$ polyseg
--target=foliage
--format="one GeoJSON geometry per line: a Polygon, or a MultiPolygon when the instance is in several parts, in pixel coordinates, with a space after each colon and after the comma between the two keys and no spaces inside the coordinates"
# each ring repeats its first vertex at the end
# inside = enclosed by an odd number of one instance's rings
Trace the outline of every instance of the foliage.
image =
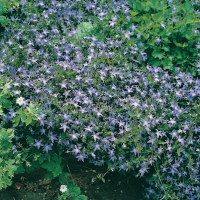
{"type": "Polygon", "coordinates": [[[97,28],[98,27],[89,22],[83,22],[79,24],[77,28],[77,34],[76,34],[79,39],[81,39],[86,36],[91,36],[96,33],[95,32],[95,31],[97,28]]]}
{"type": "Polygon", "coordinates": [[[13,155],[9,155],[12,150],[12,144],[8,141],[14,137],[14,131],[11,129],[0,129],[0,173],[0,190],[3,188],[5,188],[10,185],[12,184],[11,178],[14,176],[14,172],[16,171],[17,167],[16,163],[17,159],[15,159],[13,155]]]}
{"type": "MultiPolygon", "coordinates": [[[[10,140],[14,138],[14,129],[10,128],[5,129],[4,127],[3,129],[0,122],[0,190],[9,186],[12,184],[12,179],[19,165],[20,155],[21,154],[17,154],[15,155],[11,154],[13,146],[10,140]]],[[[4,110],[10,108],[11,108],[11,102],[9,99],[11,94],[8,90],[9,86],[8,82],[7,84],[2,86],[3,78],[2,78],[0,82],[0,117],[4,116],[4,110]]]]}
{"type": "MultiPolygon", "coordinates": [[[[128,26],[134,23],[137,28],[136,33],[141,35],[140,41],[144,44],[143,48],[148,55],[147,63],[153,66],[160,66],[171,71],[175,71],[175,67],[180,67],[181,71],[193,73],[193,75],[197,75],[198,71],[196,67],[196,59],[198,59],[198,51],[196,51],[195,46],[199,41],[199,18],[200,14],[198,10],[195,11],[195,7],[197,10],[199,6],[192,1],[187,0],[182,3],[179,1],[168,1],[168,3],[164,0],[160,1],[152,0],[130,0],[131,7],[130,12],[131,18],[128,26]]],[[[135,40],[135,36],[131,39],[135,40]]],[[[196,46],[197,50],[199,48],[196,46]]]]}
{"type": "Polygon", "coordinates": [[[5,26],[9,24],[10,23],[10,19],[4,15],[7,14],[10,10],[11,8],[16,9],[19,7],[19,1],[17,0],[10,0],[12,1],[4,0],[0,0],[0,25],[5,26]]]}
{"type": "MultiPolygon", "coordinates": [[[[27,133],[27,129],[31,130],[31,126],[37,128],[37,118],[41,111],[36,103],[30,102],[29,104],[24,100],[20,103],[15,99],[13,94],[10,90],[12,85],[12,81],[8,82],[9,79],[5,77],[1,77],[0,82],[0,172],[0,190],[12,184],[12,179],[15,174],[24,172],[25,170],[28,172],[33,170],[38,167],[48,170],[44,178],[53,179],[59,177],[60,183],[67,183],[69,186],[68,196],[73,197],[73,199],[86,199],[85,195],[80,195],[80,189],[73,183],[67,181],[68,174],[64,172],[63,159],[61,153],[58,157],[53,151],[51,154],[43,154],[36,150],[32,150],[27,146],[34,146],[39,149],[40,145],[39,141],[34,144],[34,138],[27,133]],[[14,134],[17,129],[24,132],[23,133],[26,137],[26,147],[21,144],[18,145],[22,147],[21,151],[17,151],[16,146],[17,145],[13,145],[11,141],[14,140],[17,142],[20,138],[20,136],[18,137],[14,134]],[[20,107],[16,106],[17,101],[20,107]],[[22,127],[25,127],[24,131],[22,127]],[[31,163],[31,160],[35,162],[31,163]]],[[[48,152],[48,149],[45,150],[48,152]]],[[[62,152],[62,149],[59,150],[62,152]]]]}
{"type": "MultiPolygon", "coordinates": [[[[129,1],[97,1],[93,2],[75,1],[30,1],[21,1],[21,10],[11,18],[12,22],[11,26],[6,29],[0,42],[1,55],[0,72],[4,77],[8,77],[13,81],[9,90],[13,95],[11,100],[6,96],[1,100],[5,114],[0,118],[3,129],[15,128],[15,136],[11,142],[16,148],[14,153],[21,152],[26,171],[41,167],[47,170],[46,177],[51,178],[61,177],[65,172],[62,157],[65,151],[70,152],[80,161],[87,159],[92,163],[99,166],[107,165],[109,170],[125,171],[134,170],[137,176],[145,178],[150,185],[146,192],[146,199],[199,199],[199,169],[200,159],[199,155],[200,109],[200,99],[199,62],[197,57],[199,48],[198,37],[199,31],[197,25],[198,16],[197,3],[164,1],[129,1]],[[177,9],[177,15],[179,22],[170,24],[171,14],[167,17],[175,5],[177,9]],[[12,112],[9,101],[17,103],[12,112]],[[169,59],[170,64],[163,64],[163,59],[169,59]],[[187,68],[191,66],[191,74],[187,68]],[[147,25],[151,28],[146,31],[147,25]],[[81,30],[85,31],[81,36],[81,30]],[[189,23],[184,26],[183,22],[189,23]],[[184,16],[180,14],[183,10],[184,16]],[[195,34],[191,33],[191,28],[195,34]],[[14,112],[16,116],[10,114],[14,112]]],[[[62,180],[61,184],[68,185],[69,190],[62,194],[60,198],[79,195],[79,189],[74,186],[70,189],[70,184],[62,180]]],[[[24,171],[22,166],[17,172],[24,171]]]]}

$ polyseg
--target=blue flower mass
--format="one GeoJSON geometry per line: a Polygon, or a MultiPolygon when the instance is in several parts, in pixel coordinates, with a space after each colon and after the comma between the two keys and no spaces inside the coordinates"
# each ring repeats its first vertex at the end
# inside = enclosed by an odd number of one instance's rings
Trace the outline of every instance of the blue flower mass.
{"type": "Polygon", "coordinates": [[[11,6],[12,12],[8,16],[11,23],[5,26],[0,34],[0,126],[5,129],[14,128],[14,136],[11,140],[13,155],[25,152],[29,155],[38,155],[34,162],[43,163],[38,157],[46,156],[47,160],[49,156],[55,153],[61,157],[67,152],[75,156],[77,160],[83,162],[87,160],[97,166],[106,166],[113,171],[134,171],[136,177],[143,177],[149,185],[145,190],[144,199],[183,199],[198,200],[200,192],[199,182],[200,156],[199,152],[200,144],[200,70],[199,51],[200,47],[199,34],[199,5],[198,1],[163,0],[159,1],[153,0],[144,1],[134,0],[96,0],[92,1],[74,0],[33,0],[21,0],[18,8],[11,6]],[[9,87],[4,88],[9,81],[9,87]],[[13,104],[8,105],[8,101],[13,104]]]}

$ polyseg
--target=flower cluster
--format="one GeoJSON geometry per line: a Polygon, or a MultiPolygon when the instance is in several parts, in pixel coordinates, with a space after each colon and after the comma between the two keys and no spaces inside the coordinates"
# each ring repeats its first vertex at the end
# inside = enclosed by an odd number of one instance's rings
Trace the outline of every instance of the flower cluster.
{"type": "MultiPolygon", "coordinates": [[[[49,1],[37,0],[28,2],[22,0],[21,7],[21,12],[11,16],[12,26],[6,29],[0,42],[1,53],[0,73],[14,81],[10,90],[17,96],[17,103],[26,107],[28,101],[38,102],[42,107],[41,113],[37,117],[40,124],[33,128],[29,126],[30,132],[23,135],[22,127],[15,127],[16,135],[13,143],[16,147],[15,151],[20,150],[21,146],[20,141],[28,140],[30,134],[33,139],[28,145],[34,150],[40,150],[47,153],[60,148],[66,149],[70,152],[80,161],[87,159],[92,163],[99,166],[107,164],[114,170],[125,171],[133,169],[137,171],[137,176],[143,177],[149,173],[153,176],[148,181],[151,187],[147,189],[146,197],[160,199],[164,196],[173,199],[198,199],[199,187],[199,171],[200,159],[198,151],[200,140],[199,135],[200,129],[199,116],[200,80],[187,73],[183,73],[178,66],[172,74],[159,67],[150,66],[146,62],[148,55],[144,50],[143,36],[137,32],[138,26],[131,22],[129,1],[101,1],[87,2],[74,0],[61,2],[55,0],[49,1]],[[80,30],[79,24],[88,22],[92,30],[92,37],[87,31],[80,37],[76,37],[80,30]]],[[[1,119],[5,122],[11,121],[15,116],[15,107],[1,119]]],[[[162,38],[156,37],[155,42],[157,46],[162,42],[162,38]]],[[[160,22],[161,29],[165,29],[165,24],[160,22]]],[[[173,6],[171,2],[169,6],[173,6]]]]}

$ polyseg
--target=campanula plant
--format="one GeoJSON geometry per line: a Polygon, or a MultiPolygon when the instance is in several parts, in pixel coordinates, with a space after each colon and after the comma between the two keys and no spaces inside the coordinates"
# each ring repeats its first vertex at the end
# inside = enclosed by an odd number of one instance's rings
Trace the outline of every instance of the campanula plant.
{"type": "MultiPolygon", "coordinates": [[[[123,172],[134,170],[137,176],[145,179],[149,185],[144,196],[148,199],[199,199],[199,169],[200,161],[199,152],[200,112],[199,108],[200,98],[199,64],[198,57],[199,46],[198,39],[198,16],[197,3],[191,2],[161,1],[161,4],[154,1],[141,2],[137,1],[100,1],[88,2],[71,0],[73,1],[28,1],[22,0],[20,6],[20,12],[11,17],[11,24],[2,35],[0,42],[1,54],[0,73],[13,81],[10,91],[14,94],[18,105],[23,107],[18,113],[20,118],[15,117],[12,121],[15,125],[15,138],[11,140],[16,152],[22,152],[28,165],[26,170],[41,167],[47,170],[46,177],[50,178],[61,177],[63,172],[62,163],[62,157],[67,150],[80,161],[88,160],[95,165],[100,166],[107,165],[109,170],[123,172]],[[166,19],[172,17],[173,6],[177,7],[177,16],[181,23],[179,32],[177,25],[166,19]],[[35,123],[29,120],[27,115],[28,107],[35,112],[39,111],[34,119],[35,123]],[[191,22],[185,27],[194,31],[190,35],[190,40],[186,40],[188,36],[183,23],[191,22]],[[170,64],[166,66],[162,63],[168,58],[170,64]],[[152,23],[147,33],[147,22],[152,23]],[[187,15],[186,11],[192,13],[192,19],[187,15]],[[184,61],[188,51],[188,59],[181,63],[181,57],[184,61]],[[179,12],[185,11],[185,19],[179,12]],[[193,71],[187,70],[191,63],[193,71]],[[18,123],[26,123],[26,119],[28,124],[23,126],[18,123]]],[[[68,185],[65,181],[61,185],[68,185]]],[[[67,196],[71,191],[66,191],[67,196]]]]}

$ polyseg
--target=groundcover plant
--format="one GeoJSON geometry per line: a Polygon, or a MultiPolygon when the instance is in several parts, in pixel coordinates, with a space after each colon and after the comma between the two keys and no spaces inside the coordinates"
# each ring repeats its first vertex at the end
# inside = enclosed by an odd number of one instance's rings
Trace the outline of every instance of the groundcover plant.
{"type": "Polygon", "coordinates": [[[62,157],[66,151],[72,154],[80,161],[88,160],[98,166],[107,165],[109,170],[125,171],[134,170],[136,175],[145,179],[149,185],[143,198],[152,199],[199,199],[200,190],[199,183],[199,174],[200,158],[199,154],[200,110],[199,48],[199,18],[198,3],[194,1],[159,1],[128,1],[90,1],[75,0],[69,1],[27,0],[21,0],[19,10],[10,16],[11,23],[1,35],[0,42],[0,76],[11,82],[6,91],[7,97],[3,91],[0,100],[3,113],[0,117],[0,124],[3,129],[13,129],[15,137],[9,141],[13,144],[13,154],[22,159],[14,164],[19,167],[13,170],[18,173],[40,167],[48,170],[46,177],[51,178],[59,177],[64,192],[60,200],[71,196],[75,199],[85,199],[86,197],[80,194],[79,188],[69,184],[66,179],[67,175],[62,166],[62,157]],[[150,17],[154,20],[148,34],[143,27],[148,25],[150,17]],[[193,68],[189,74],[188,67],[193,68]],[[186,60],[183,56],[189,54],[186,60]],[[190,31],[184,35],[185,30],[190,31]]]}

